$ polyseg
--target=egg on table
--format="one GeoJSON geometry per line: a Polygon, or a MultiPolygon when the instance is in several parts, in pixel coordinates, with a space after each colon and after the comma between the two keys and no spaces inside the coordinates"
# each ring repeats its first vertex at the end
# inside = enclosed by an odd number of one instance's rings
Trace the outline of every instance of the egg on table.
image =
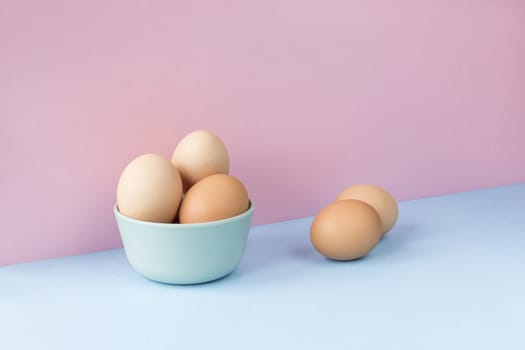
{"type": "Polygon", "coordinates": [[[337,196],[336,200],[354,199],[363,201],[367,203],[375,209],[381,218],[382,228],[382,233],[384,234],[391,230],[397,221],[398,217],[398,206],[396,200],[386,191],[378,186],[366,184],[360,184],[347,188],[337,196]]]}
{"type": "Polygon", "coordinates": [[[352,260],[360,258],[369,253],[376,245],[380,239],[382,234],[381,222],[378,214],[371,206],[364,202],[357,200],[341,200],[333,203],[322,209],[316,216],[311,226],[310,237],[313,246],[319,253],[330,259],[337,260],[352,260]]]}

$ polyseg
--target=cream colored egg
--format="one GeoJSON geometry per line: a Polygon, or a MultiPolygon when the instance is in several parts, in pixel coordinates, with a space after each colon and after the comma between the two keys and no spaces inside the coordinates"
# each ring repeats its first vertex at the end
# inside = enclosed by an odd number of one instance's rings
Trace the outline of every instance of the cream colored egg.
{"type": "Polygon", "coordinates": [[[247,191],[241,181],[232,176],[224,174],[215,174],[205,178],[193,185],[185,195],[179,213],[180,223],[197,223],[213,221],[229,218],[239,215],[246,211],[249,207],[249,200],[247,191]]]}
{"type": "Polygon", "coordinates": [[[190,133],[181,140],[176,147],[173,153],[172,162],[178,170],[182,178],[184,191],[185,192],[194,184],[208,176],[215,174],[228,174],[230,165],[228,153],[226,147],[220,138],[211,132],[204,130],[198,130],[190,133]]]}
{"type": "Polygon", "coordinates": [[[119,211],[124,215],[138,220],[165,223],[169,223],[173,221],[177,213],[178,208],[180,204],[182,193],[182,182],[177,170],[170,161],[159,155],[155,154],[146,154],[138,157],[131,161],[125,168],[120,177],[117,189],[117,203],[119,211]]]}
{"type": "Polygon", "coordinates": [[[380,187],[368,184],[360,184],[348,188],[339,194],[336,200],[354,199],[364,201],[373,207],[378,213],[381,219],[383,235],[384,234],[389,231],[395,224],[398,218],[398,206],[396,200],[386,191],[380,187]]]}
{"type": "Polygon", "coordinates": [[[336,260],[352,260],[360,258],[369,253],[377,244],[382,234],[381,229],[381,222],[378,214],[372,207],[364,202],[357,200],[340,200],[329,205],[320,211],[315,218],[311,226],[310,237],[312,244],[318,252],[328,258],[336,260]]]}

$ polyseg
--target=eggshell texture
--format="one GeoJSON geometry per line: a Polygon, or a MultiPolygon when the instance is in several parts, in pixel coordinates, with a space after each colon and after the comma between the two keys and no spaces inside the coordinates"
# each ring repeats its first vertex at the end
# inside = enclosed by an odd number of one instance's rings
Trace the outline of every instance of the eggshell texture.
{"type": "Polygon", "coordinates": [[[179,218],[181,223],[195,223],[206,222],[224,219],[239,215],[247,210],[249,206],[249,200],[247,192],[244,186],[239,180],[232,176],[224,174],[216,174],[207,177],[193,185],[185,195],[179,213],[179,218]]]}
{"type": "Polygon", "coordinates": [[[172,162],[178,170],[182,178],[184,191],[185,192],[194,184],[206,177],[215,174],[229,174],[229,157],[225,146],[221,139],[209,131],[203,130],[199,130],[190,133],[183,138],[175,148],[172,158],[172,162]]]}
{"type": "Polygon", "coordinates": [[[340,260],[352,260],[360,258],[366,255],[373,249],[380,239],[382,234],[381,227],[381,222],[378,214],[372,207],[364,202],[356,200],[341,200],[333,203],[321,210],[315,218],[311,226],[310,235],[311,242],[317,251],[329,259],[340,260]]]}
{"type": "Polygon", "coordinates": [[[165,223],[169,223],[173,221],[176,215],[181,199],[182,191],[182,182],[179,174],[176,168],[172,165],[170,161],[159,155],[153,154],[146,154],[136,158],[127,165],[120,177],[117,189],[117,203],[119,211],[124,215],[138,220],[165,223]]]}
{"type": "Polygon", "coordinates": [[[398,218],[398,206],[396,201],[388,192],[381,188],[373,185],[365,184],[360,184],[348,188],[339,194],[336,200],[355,199],[363,201],[372,206],[378,213],[381,219],[383,235],[384,234],[389,231],[395,224],[398,218]]]}

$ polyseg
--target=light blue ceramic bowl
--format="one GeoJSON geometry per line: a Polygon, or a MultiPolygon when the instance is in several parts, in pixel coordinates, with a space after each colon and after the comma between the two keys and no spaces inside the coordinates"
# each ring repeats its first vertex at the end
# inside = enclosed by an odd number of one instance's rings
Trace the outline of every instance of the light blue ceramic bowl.
{"type": "Polygon", "coordinates": [[[132,219],[121,214],[115,204],[114,212],[128,261],[135,270],[142,275],[152,280],[165,283],[178,284],[191,284],[207,282],[218,279],[232,272],[239,263],[243,255],[254,210],[253,203],[246,212],[234,217],[217,221],[193,224],[169,224],[148,222],[132,219]]]}

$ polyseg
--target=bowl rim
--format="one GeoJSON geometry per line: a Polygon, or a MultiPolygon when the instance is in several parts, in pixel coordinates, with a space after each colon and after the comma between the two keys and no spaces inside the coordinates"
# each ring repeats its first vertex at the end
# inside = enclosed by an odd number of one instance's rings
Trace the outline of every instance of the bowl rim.
{"type": "Polygon", "coordinates": [[[236,216],[224,219],[212,221],[197,223],[189,223],[185,224],[179,223],[164,223],[144,221],[136,219],[126,216],[119,211],[117,203],[114,204],[113,209],[115,216],[122,220],[127,221],[132,223],[146,226],[159,227],[165,227],[196,228],[200,228],[204,227],[215,226],[219,224],[225,224],[236,221],[240,220],[252,214],[254,210],[254,205],[250,199],[248,209],[242,213],[236,216]]]}

